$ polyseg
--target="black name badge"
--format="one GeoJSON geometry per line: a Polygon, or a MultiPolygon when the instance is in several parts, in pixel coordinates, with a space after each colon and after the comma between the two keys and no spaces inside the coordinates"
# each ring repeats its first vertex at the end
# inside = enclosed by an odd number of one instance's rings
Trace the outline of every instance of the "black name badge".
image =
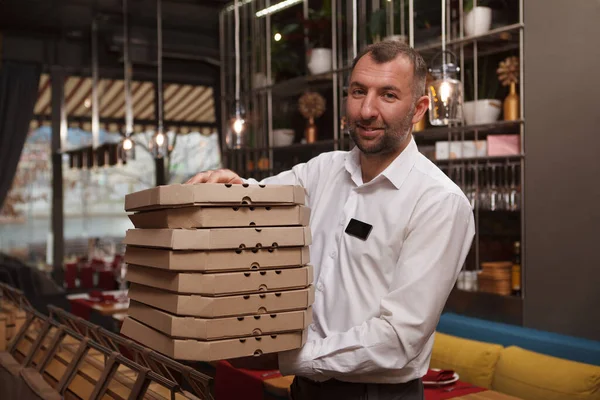
{"type": "Polygon", "coordinates": [[[373,226],[364,222],[352,218],[345,229],[345,233],[363,240],[366,240],[371,232],[373,226]]]}

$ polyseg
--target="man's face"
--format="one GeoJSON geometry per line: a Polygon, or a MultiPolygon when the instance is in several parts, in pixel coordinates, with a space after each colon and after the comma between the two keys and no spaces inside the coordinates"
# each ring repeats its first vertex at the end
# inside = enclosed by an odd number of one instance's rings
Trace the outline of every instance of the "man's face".
{"type": "Polygon", "coordinates": [[[415,116],[415,101],[413,93],[413,65],[405,56],[399,56],[387,63],[377,64],[368,53],[358,61],[351,75],[347,105],[347,114],[350,136],[363,153],[369,155],[393,153],[401,148],[413,124],[413,120],[415,116]]]}

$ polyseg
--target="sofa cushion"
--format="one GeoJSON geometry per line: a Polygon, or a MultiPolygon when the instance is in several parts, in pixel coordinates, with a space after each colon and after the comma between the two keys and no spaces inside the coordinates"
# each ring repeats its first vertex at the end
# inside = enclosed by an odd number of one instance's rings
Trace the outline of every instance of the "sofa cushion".
{"type": "Polygon", "coordinates": [[[495,367],[503,348],[501,345],[493,344],[460,338],[437,332],[436,331],[430,366],[431,368],[450,369],[459,374],[461,380],[471,383],[475,385],[487,388],[491,387],[495,367]]]}
{"type": "Polygon", "coordinates": [[[484,320],[451,313],[445,313],[441,317],[436,330],[447,334],[485,342],[500,344],[505,347],[516,346],[539,353],[574,361],[600,366],[600,342],[592,340],[575,337],[518,326],[484,320]]]}
{"type": "Polygon", "coordinates": [[[510,346],[502,351],[496,368],[491,389],[528,400],[600,400],[600,367],[562,359],[529,351],[515,346],[510,346]]]}

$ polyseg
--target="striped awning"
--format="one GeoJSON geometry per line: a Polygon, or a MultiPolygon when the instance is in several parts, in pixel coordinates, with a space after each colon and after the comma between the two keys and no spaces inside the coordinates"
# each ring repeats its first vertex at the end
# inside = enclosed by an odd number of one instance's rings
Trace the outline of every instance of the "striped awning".
{"type": "MultiPolygon", "coordinates": [[[[212,87],[168,83],[164,84],[164,125],[166,129],[180,133],[197,132],[208,134],[214,133],[216,125],[214,96],[212,87]]],[[[92,110],[91,106],[92,88],[92,78],[86,77],[71,76],[66,79],[64,89],[66,112],[69,126],[91,131],[92,110]]],[[[98,88],[100,105],[100,127],[110,132],[124,132],[125,118],[124,80],[100,79],[98,88]]],[[[131,86],[135,133],[156,129],[155,110],[155,92],[153,83],[146,81],[133,81],[131,86]]],[[[38,97],[35,107],[32,127],[49,124],[51,120],[51,84],[49,74],[41,74],[38,97]]]]}

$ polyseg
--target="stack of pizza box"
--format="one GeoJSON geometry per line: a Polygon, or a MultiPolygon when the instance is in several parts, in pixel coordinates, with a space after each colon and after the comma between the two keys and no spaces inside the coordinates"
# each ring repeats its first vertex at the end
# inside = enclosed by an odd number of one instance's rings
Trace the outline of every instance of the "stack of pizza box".
{"type": "Polygon", "coordinates": [[[135,228],[127,231],[125,241],[130,308],[121,330],[122,334],[174,359],[197,361],[214,361],[283,351],[303,347],[307,327],[311,322],[314,296],[312,267],[309,263],[310,230],[308,226],[310,211],[305,205],[305,193],[301,186],[230,184],[162,185],[161,186],[126,195],[125,208],[135,228]]]}

